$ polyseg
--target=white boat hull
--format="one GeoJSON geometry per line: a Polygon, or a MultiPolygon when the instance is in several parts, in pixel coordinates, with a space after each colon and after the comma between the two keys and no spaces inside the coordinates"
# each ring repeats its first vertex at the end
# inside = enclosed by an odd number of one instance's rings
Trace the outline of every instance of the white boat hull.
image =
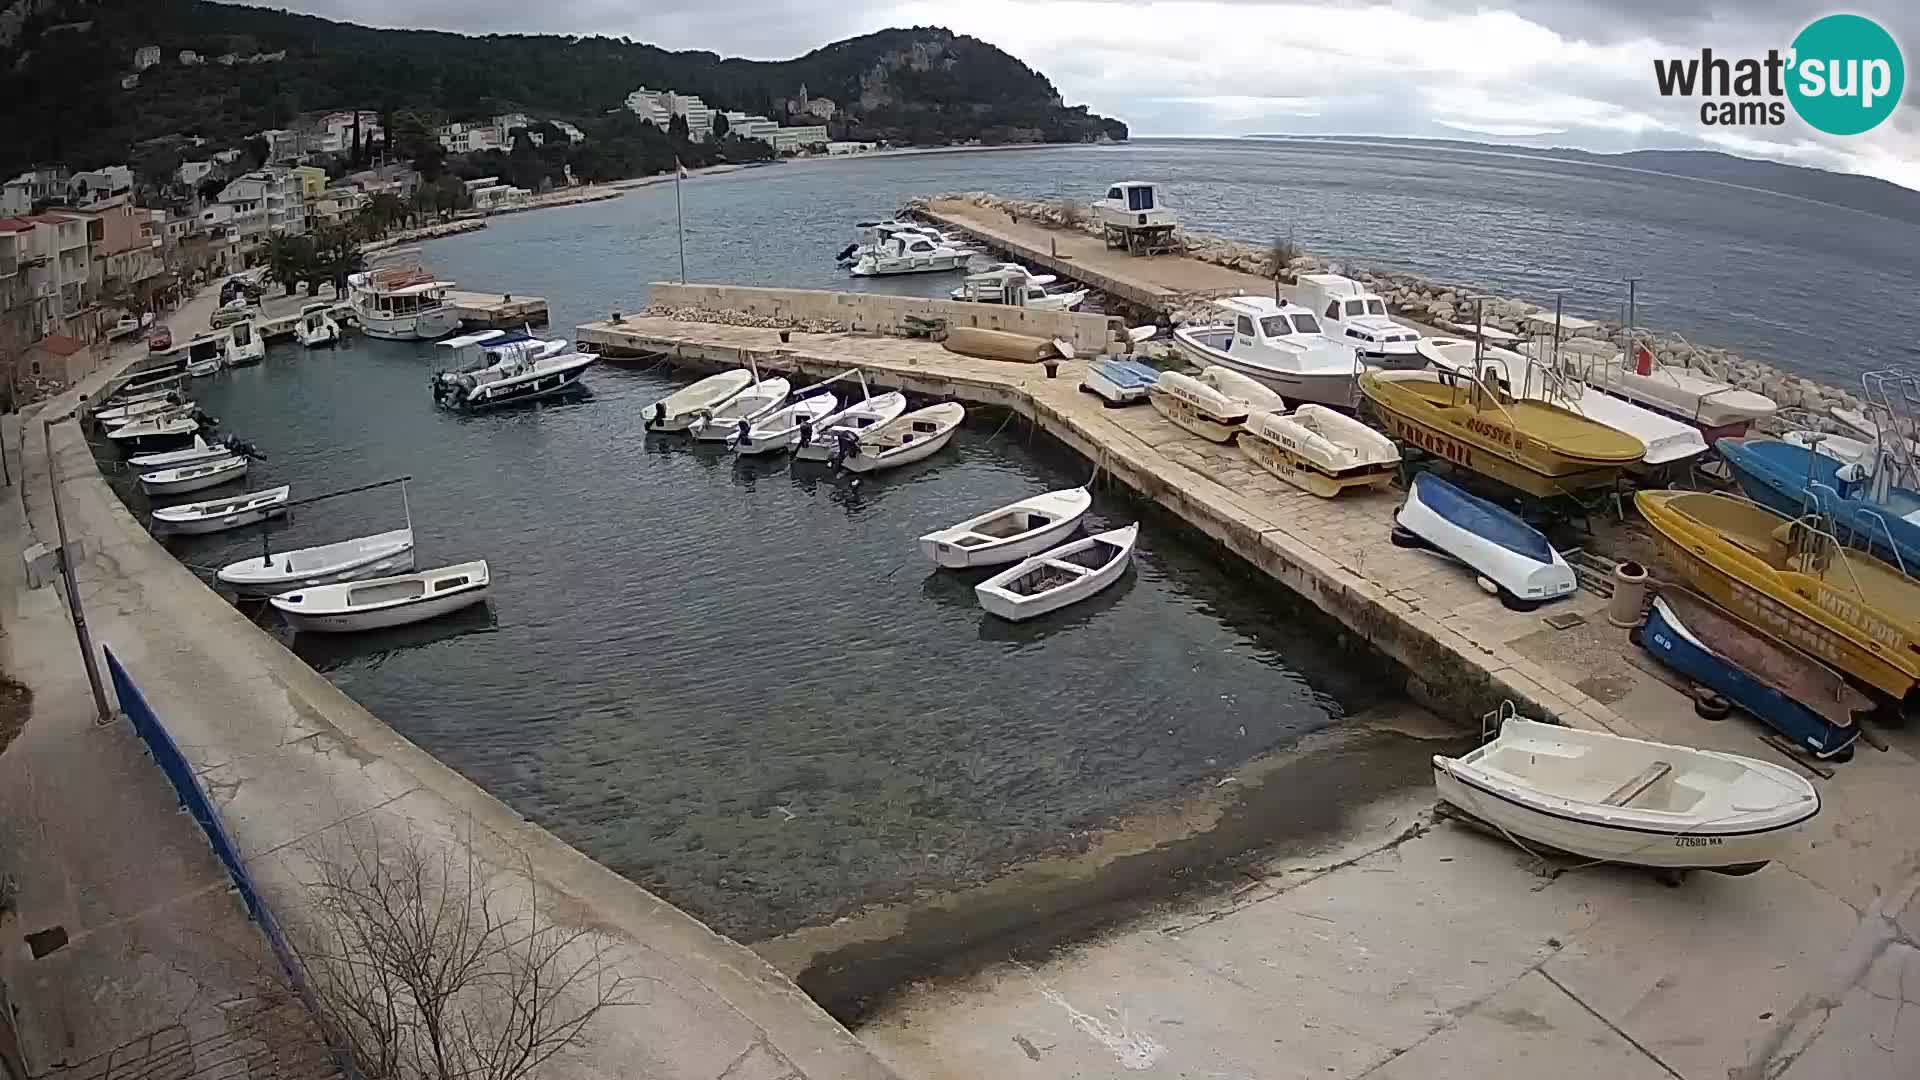
{"type": "Polygon", "coordinates": [[[955,253],[920,257],[880,258],[864,257],[853,265],[850,271],[853,276],[889,276],[915,273],[948,272],[963,268],[970,253],[954,252],[955,253]]]}
{"type": "Polygon", "coordinates": [[[1174,336],[1177,351],[1197,366],[1221,366],[1253,379],[1294,403],[1313,403],[1349,410],[1356,407],[1359,397],[1356,371],[1314,373],[1308,372],[1290,372],[1267,366],[1248,363],[1234,357],[1227,351],[1214,349],[1177,330],[1174,336]]]}
{"type": "Polygon", "coordinates": [[[324,559],[307,564],[306,556],[331,548],[350,547],[353,543],[272,553],[265,562],[259,557],[243,559],[221,568],[216,574],[217,580],[244,595],[269,595],[322,585],[402,574],[411,571],[415,564],[415,547],[411,530],[403,529],[362,539],[367,543],[358,550],[328,561],[324,559]]]}
{"type": "Polygon", "coordinates": [[[838,433],[844,432],[857,437],[867,431],[891,422],[905,413],[907,406],[906,396],[896,390],[852,404],[837,413],[826,417],[816,429],[809,444],[795,446],[793,452],[795,459],[809,461],[830,461],[838,433]]]}
{"type": "Polygon", "coordinates": [[[991,614],[1010,621],[1023,621],[1053,612],[1096,595],[1119,580],[1131,562],[1137,540],[1138,525],[1104,533],[1065,545],[1029,558],[976,586],[976,597],[982,608],[991,614]],[[1046,570],[1073,575],[1073,581],[1037,593],[1024,595],[1008,587],[1027,575],[1046,570]],[[1095,570],[1064,562],[1068,557],[1109,543],[1121,549],[1117,554],[1095,570]]]}
{"type": "Polygon", "coordinates": [[[211,500],[158,509],[152,515],[156,526],[172,534],[193,535],[213,533],[258,523],[284,513],[290,492],[290,487],[282,486],[232,498],[211,500]],[[204,508],[217,507],[217,512],[206,513],[204,508]]]}
{"type": "Polygon", "coordinates": [[[234,451],[222,443],[208,444],[196,434],[193,446],[181,450],[131,456],[127,463],[134,469],[149,470],[181,467],[198,464],[232,455],[234,451]]]}
{"type": "Polygon", "coordinates": [[[701,422],[694,423],[688,429],[696,440],[723,442],[738,432],[738,423],[743,419],[751,424],[779,409],[791,392],[791,383],[784,378],[775,378],[762,381],[731,397],[701,422]]]}
{"type": "Polygon", "coordinates": [[[1210,386],[1190,377],[1167,371],[1148,390],[1148,397],[1155,410],[1177,425],[1205,439],[1218,443],[1229,443],[1247,417],[1248,409],[1245,402],[1227,397],[1210,386]]]}
{"type": "Polygon", "coordinates": [[[955,526],[920,537],[922,555],[939,567],[956,569],[1007,564],[1028,558],[1056,547],[1077,529],[1091,505],[1091,495],[1084,487],[1046,493],[1020,501],[955,526]],[[1007,536],[975,529],[1003,529],[1013,524],[1026,526],[1007,536]]]}
{"type": "Polygon", "coordinates": [[[274,596],[268,601],[295,631],[332,633],[374,630],[414,624],[461,610],[485,601],[491,581],[486,563],[481,561],[412,574],[324,585],[274,596]],[[363,595],[377,596],[382,590],[404,591],[410,587],[423,589],[419,594],[359,604],[353,600],[363,595]],[[458,583],[444,588],[438,586],[457,579],[458,583]]]}
{"type": "Polygon", "coordinates": [[[878,454],[863,454],[845,459],[842,464],[848,470],[857,473],[871,473],[915,463],[930,457],[945,447],[951,440],[957,428],[957,424],[927,438],[878,454]]]}
{"type": "Polygon", "coordinates": [[[1396,525],[1498,585],[1523,603],[1536,603],[1569,595],[1577,589],[1577,578],[1558,551],[1548,547],[1549,560],[1534,559],[1510,549],[1440,514],[1420,497],[1431,478],[1423,474],[1417,478],[1395,519],[1396,525]]]}
{"type": "Polygon", "coordinates": [[[744,369],[735,369],[708,376],[648,405],[643,413],[645,430],[661,432],[684,432],[706,413],[718,408],[751,386],[755,381],[752,373],[744,369]]]}
{"type": "Polygon", "coordinates": [[[302,326],[296,330],[296,338],[303,347],[316,348],[334,345],[339,341],[340,333],[338,325],[330,318],[319,326],[313,327],[302,326]]]}
{"type": "Polygon", "coordinates": [[[208,534],[259,523],[273,517],[278,517],[284,513],[284,507],[276,506],[268,508],[176,523],[170,522],[160,522],[167,532],[180,535],[197,535],[208,534]]]}
{"type": "Polygon", "coordinates": [[[144,474],[139,478],[142,488],[149,496],[183,494],[209,489],[242,479],[248,471],[248,460],[243,457],[235,457],[232,465],[223,464],[216,458],[211,461],[179,466],[144,474]],[[171,474],[197,469],[206,466],[206,471],[191,476],[175,477],[171,474]]]}
{"type": "Polygon", "coordinates": [[[460,322],[458,314],[448,306],[402,316],[389,316],[374,314],[356,305],[355,315],[363,334],[369,337],[390,340],[417,341],[437,339],[459,328],[460,322]]]}

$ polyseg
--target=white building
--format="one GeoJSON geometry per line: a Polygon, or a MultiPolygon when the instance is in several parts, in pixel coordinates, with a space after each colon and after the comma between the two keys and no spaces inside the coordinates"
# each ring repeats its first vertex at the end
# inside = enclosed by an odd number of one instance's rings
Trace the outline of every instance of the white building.
{"type": "Polygon", "coordinates": [[[735,111],[728,111],[724,113],[728,123],[728,133],[745,138],[753,138],[772,143],[774,132],[780,129],[777,123],[762,116],[735,111]]]}
{"type": "Polygon", "coordinates": [[[685,117],[690,139],[704,140],[710,137],[714,110],[697,95],[683,95],[671,90],[659,91],[642,87],[627,95],[626,107],[640,117],[664,131],[670,126],[672,116],[685,117]]]}
{"type": "Polygon", "coordinates": [[[566,136],[570,143],[583,143],[587,140],[583,131],[574,125],[564,121],[554,120],[552,125],[566,136]]]}
{"type": "Polygon", "coordinates": [[[302,235],[307,231],[307,217],[301,177],[297,173],[283,169],[266,169],[250,172],[231,182],[221,191],[214,204],[203,210],[201,220],[207,226],[228,228],[243,244],[257,241],[271,234],[302,235]]]}
{"type": "Polygon", "coordinates": [[[827,144],[829,155],[843,155],[870,152],[876,148],[876,144],[871,142],[853,141],[834,141],[827,144]]]}
{"type": "Polygon", "coordinates": [[[671,114],[669,102],[672,92],[650,90],[643,86],[630,93],[625,100],[626,108],[641,119],[652,123],[658,128],[664,131],[668,125],[671,114]]]}
{"type": "Polygon", "coordinates": [[[76,202],[85,202],[132,191],[134,177],[130,167],[123,165],[114,165],[95,170],[75,173],[68,184],[68,193],[76,202]]]}
{"type": "MultiPolygon", "coordinates": [[[[328,113],[317,121],[308,140],[309,148],[317,152],[333,154],[349,153],[353,148],[354,110],[328,113]]],[[[377,113],[362,110],[358,112],[360,127],[360,144],[363,149],[384,136],[377,113]]]]}
{"type": "Polygon", "coordinates": [[[810,125],[793,127],[779,127],[773,132],[770,140],[776,153],[796,152],[828,143],[827,127],[820,125],[810,125]]]}
{"type": "Polygon", "coordinates": [[[134,55],[133,66],[136,72],[143,71],[158,64],[161,58],[161,48],[157,45],[146,45],[136,51],[134,55]]]}
{"type": "Polygon", "coordinates": [[[304,140],[299,132],[286,129],[267,129],[255,134],[254,138],[263,139],[268,143],[267,162],[286,162],[295,161],[302,157],[305,149],[304,140]]]}
{"type": "Polygon", "coordinates": [[[191,187],[196,186],[214,171],[215,166],[213,162],[209,161],[184,161],[176,171],[176,178],[183,184],[191,187]]]}
{"type": "Polygon", "coordinates": [[[68,172],[63,166],[48,166],[25,172],[0,186],[0,215],[23,215],[29,213],[35,203],[64,199],[68,193],[68,172]]]}

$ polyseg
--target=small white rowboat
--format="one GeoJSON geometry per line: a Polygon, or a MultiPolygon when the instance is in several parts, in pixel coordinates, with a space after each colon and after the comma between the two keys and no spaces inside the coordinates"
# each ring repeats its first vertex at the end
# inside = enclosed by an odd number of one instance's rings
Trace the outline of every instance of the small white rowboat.
{"type": "Polygon", "coordinates": [[[253,595],[269,594],[339,582],[408,572],[414,568],[415,543],[411,529],[401,529],[320,546],[275,552],[267,556],[242,559],[220,568],[216,579],[241,593],[253,595]]]}
{"type": "Polygon", "coordinates": [[[143,489],[149,495],[163,495],[182,494],[211,488],[243,478],[248,469],[248,458],[235,455],[203,462],[142,473],[138,479],[143,489]]]}
{"type": "Polygon", "coordinates": [[[832,393],[816,393],[763,416],[750,424],[744,434],[739,430],[740,424],[736,423],[734,432],[727,443],[737,454],[750,456],[775,453],[798,444],[803,427],[809,427],[838,409],[838,400],[832,393]]]}
{"type": "Polygon", "coordinates": [[[1202,369],[1196,379],[1230,399],[1243,403],[1248,411],[1285,412],[1287,407],[1282,396],[1256,380],[1220,365],[1211,365],[1202,369]]]}
{"type": "Polygon", "coordinates": [[[108,439],[135,446],[145,440],[159,440],[190,436],[199,431],[201,426],[194,416],[184,413],[166,413],[118,426],[109,432],[108,439]]]}
{"type": "Polygon", "coordinates": [[[175,467],[200,463],[234,455],[234,451],[227,445],[218,442],[210,444],[196,432],[190,446],[180,450],[160,452],[130,456],[127,464],[136,469],[145,470],[175,467]]]}
{"type": "Polygon", "coordinates": [[[795,446],[794,455],[799,460],[829,461],[839,433],[844,432],[856,437],[871,429],[893,421],[905,413],[907,404],[904,394],[896,391],[886,393],[853,403],[839,412],[825,417],[814,429],[806,443],[795,446]]]}
{"type": "Polygon", "coordinates": [[[1116,582],[1130,563],[1137,539],[1138,524],[1084,538],[1029,558],[976,586],[976,596],[981,606],[991,614],[1013,621],[1020,621],[1046,614],[1090,597],[1116,582]]]}
{"type": "Polygon", "coordinates": [[[1330,499],[1349,487],[1369,486],[1384,490],[1392,483],[1401,456],[1392,441],[1360,422],[1320,405],[1306,404],[1287,415],[1263,411],[1251,412],[1236,440],[1243,453],[1274,475],[1311,493],[1330,499]]]}
{"type": "Polygon", "coordinates": [[[791,385],[786,378],[772,378],[750,386],[709,412],[704,410],[687,429],[697,439],[711,441],[723,441],[735,434],[739,420],[745,419],[751,424],[780,407],[791,392],[791,385]]]}
{"type": "Polygon", "coordinates": [[[182,534],[206,534],[253,524],[284,513],[290,490],[287,485],[232,497],[177,505],[154,510],[152,516],[155,523],[170,532],[182,534]]]}
{"type": "Polygon", "coordinates": [[[754,374],[744,369],[735,369],[704,378],[650,404],[645,411],[645,426],[648,431],[685,431],[702,413],[712,411],[754,383],[754,374]]]}
{"type": "Polygon", "coordinates": [[[489,570],[486,561],[475,561],[421,572],[374,579],[315,586],[269,598],[269,602],[297,632],[348,632],[394,627],[418,622],[454,612],[485,600],[489,582],[489,570]]]}
{"type": "Polygon", "coordinates": [[[950,441],[965,417],[965,409],[957,403],[942,403],[906,413],[887,423],[870,429],[856,440],[841,438],[832,452],[840,457],[842,467],[856,473],[870,473],[918,462],[939,451],[950,441]]]}
{"type": "Polygon", "coordinates": [[[922,553],[938,566],[953,568],[1000,565],[1029,557],[1049,549],[1074,532],[1091,505],[1091,494],[1085,487],[1043,493],[1010,504],[919,538],[922,553]]]}
{"type": "Polygon", "coordinates": [[[1792,835],[1821,808],[1817,792],[1803,777],[1788,768],[1733,755],[1515,719],[1505,722],[1497,739],[1459,758],[1433,757],[1436,788],[1444,801],[1516,837],[1585,858],[1669,870],[1705,869],[1731,874],[1752,873],[1781,854],[1792,835]]]}
{"type": "Polygon", "coordinates": [[[1232,441],[1236,431],[1246,419],[1249,409],[1245,402],[1230,397],[1198,379],[1175,372],[1162,372],[1154,384],[1148,388],[1148,397],[1155,409],[1179,426],[1213,442],[1224,443],[1232,441]]]}

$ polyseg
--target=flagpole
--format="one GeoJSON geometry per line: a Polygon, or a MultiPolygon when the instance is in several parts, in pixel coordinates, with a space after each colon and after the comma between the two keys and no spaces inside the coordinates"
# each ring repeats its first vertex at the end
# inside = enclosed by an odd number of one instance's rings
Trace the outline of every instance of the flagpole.
{"type": "Polygon", "coordinates": [[[680,283],[684,285],[687,279],[686,268],[684,229],[684,211],[681,185],[685,175],[684,168],[676,157],[676,179],[675,183],[679,246],[680,272],[680,283]]]}

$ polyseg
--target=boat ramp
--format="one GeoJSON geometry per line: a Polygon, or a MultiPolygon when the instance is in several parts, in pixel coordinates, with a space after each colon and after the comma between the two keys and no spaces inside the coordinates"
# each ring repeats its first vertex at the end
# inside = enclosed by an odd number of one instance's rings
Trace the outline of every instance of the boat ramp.
{"type": "MultiPolygon", "coordinates": [[[[1530,715],[1546,715],[1573,726],[1633,734],[1637,731],[1596,694],[1576,687],[1574,669],[1549,670],[1548,660],[1572,654],[1566,623],[1588,624],[1581,650],[1601,649],[1621,655],[1610,669],[1631,672],[1624,635],[1615,630],[1602,638],[1604,598],[1588,591],[1530,615],[1511,611],[1477,586],[1472,575],[1431,554],[1395,547],[1388,537],[1401,497],[1397,492],[1351,492],[1331,501],[1294,489],[1234,449],[1190,435],[1148,407],[1110,409],[1079,388],[1087,361],[1062,361],[1051,378],[1045,367],[960,356],[929,340],[848,332],[806,333],[650,316],[625,316],[582,324],[575,334],[582,346],[610,357],[661,359],[702,371],[745,365],[822,380],[858,366],[872,386],[1008,409],[1082,455],[1099,472],[1154,503],[1329,614],[1410,672],[1408,692],[1443,716],[1480,716],[1510,698],[1530,715]]],[[[678,303],[724,311],[722,302],[699,304],[689,295],[704,286],[655,286],[656,297],[670,287],[678,303]]]]}

